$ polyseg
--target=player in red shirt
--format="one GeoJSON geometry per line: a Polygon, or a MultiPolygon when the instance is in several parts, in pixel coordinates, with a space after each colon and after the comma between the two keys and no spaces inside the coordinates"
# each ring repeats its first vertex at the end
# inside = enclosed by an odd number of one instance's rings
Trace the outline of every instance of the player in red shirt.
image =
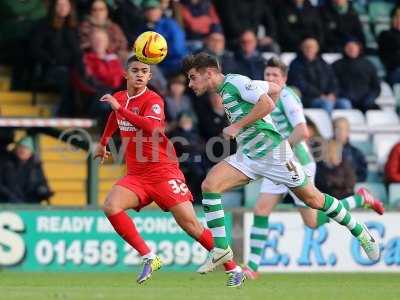
{"type": "MultiPolygon", "coordinates": [[[[127,90],[118,92],[113,95],[106,94],[100,100],[109,103],[113,110],[109,117],[99,145],[96,150],[95,157],[100,157],[102,163],[110,154],[106,148],[109,140],[118,128],[122,138],[122,144],[125,149],[125,158],[127,166],[127,174],[115,184],[106,199],[103,208],[104,212],[117,233],[141,255],[144,263],[143,270],[137,279],[137,283],[142,283],[151,277],[152,273],[160,268],[162,264],[160,258],[153,253],[136,229],[133,220],[124,212],[128,209],[138,210],[154,201],[164,210],[172,213],[177,223],[191,236],[209,251],[213,248],[213,242],[212,235],[209,229],[205,229],[197,219],[192,203],[193,199],[191,193],[186,185],[184,176],[180,170],[174,148],[164,133],[165,126],[164,101],[158,94],[147,88],[147,84],[151,77],[150,66],[139,61],[134,56],[128,60],[125,75],[127,82],[127,90]]],[[[231,287],[242,285],[241,269],[234,261],[230,261],[224,265],[229,277],[227,285],[231,287]]]]}

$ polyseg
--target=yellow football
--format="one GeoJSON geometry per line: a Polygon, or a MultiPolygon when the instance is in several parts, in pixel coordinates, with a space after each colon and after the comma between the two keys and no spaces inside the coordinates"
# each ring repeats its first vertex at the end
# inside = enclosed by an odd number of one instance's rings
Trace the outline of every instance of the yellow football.
{"type": "Polygon", "coordinates": [[[140,34],[134,43],[134,51],[136,56],[138,60],[146,64],[157,64],[163,61],[167,54],[168,48],[167,43],[164,37],[156,32],[151,31],[147,31],[140,34]]]}

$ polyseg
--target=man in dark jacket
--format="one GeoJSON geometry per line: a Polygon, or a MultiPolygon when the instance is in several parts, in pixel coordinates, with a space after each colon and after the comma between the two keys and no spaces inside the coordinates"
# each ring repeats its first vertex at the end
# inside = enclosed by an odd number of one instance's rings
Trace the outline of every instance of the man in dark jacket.
{"type": "Polygon", "coordinates": [[[333,68],[339,83],[339,97],[343,97],[349,99],[351,102],[353,107],[362,111],[365,112],[370,109],[380,109],[374,102],[380,93],[380,84],[376,69],[372,63],[367,59],[363,57],[361,53],[362,49],[362,45],[355,39],[351,39],[346,44],[344,48],[344,57],[333,64],[333,68]]]}
{"type": "Polygon", "coordinates": [[[278,17],[279,43],[283,51],[295,52],[304,38],[308,36],[315,36],[319,43],[323,44],[323,29],[322,24],[318,10],[312,6],[308,0],[285,0],[280,4],[281,8],[278,17]]]}
{"type": "Polygon", "coordinates": [[[330,65],[325,62],[319,54],[319,46],[317,41],[313,38],[306,38],[301,45],[301,53],[299,53],[296,59],[290,65],[288,77],[288,84],[296,87],[300,90],[305,107],[323,108],[330,114],[334,108],[341,109],[351,108],[351,104],[349,100],[340,98],[337,98],[338,85],[336,77],[330,65]]]}
{"type": "Polygon", "coordinates": [[[366,181],[367,177],[367,173],[368,169],[366,160],[364,154],[349,142],[350,126],[348,120],[342,117],[338,117],[333,121],[334,135],[334,139],[343,145],[342,159],[350,162],[356,174],[357,182],[362,182],[366,181]]]}
{"type": "Polygon", "coordinates": [[[254,32],[250,30],[245,30],[240,37],[240,50],[235,54],[238,71],[238,73],[249,77],[254,80],[263,80],[264,76],[264,68],[265,62],[259,51],[257,49],[257,40],[256,36],[254,32]]]}
{"type": "Polygon", "coordinates": [[[387,76],[388,82],[392,85],[396,83],[400,83],[400,7],[398,7],[393,10],[392,15],[392,29],[388,30],[381,33],[378,40],[379,48],[379,54],[382,61],[386,68],[387,72],[387,76]]]}
{"type": "Polygon", "coordinates": [[[225,74],[230,73],[237,73],[237,67],[233,53],[225,49],[225,38],[224,34],[220,25],[214,25],[210,27],[210,32],[205,39],[204,43],[205,47],[201,51],[216,56],[221,64],[222,70],[225,74]]]}
{"type": "Polygon", "coordinates": [[[324,44],[323,46],[324,52],[340,52],[347,38],[351,35],[356,37],[360,41],[363,46],[365,46],[365,38],[358,15],[353,8],[351,3],[347,0],[331,0],[330,2],[321,8],[322,19],[324,26],[324,44]]]}
{"type": "Polygon", "coordinates": [[[269,51],[273,50],[277,35],[276,22],[271,12],[271,10],[265,0],[215,0],[214,4],[216,8],[225,32],[227,40],[230,44],[229,47],[233,46],[231,42],[236,41],[244,30],[250,29],[256,33],[260,24],[265,28],[265,36],[260,41],[260,46],[269,51]]]}
{"type": "Polygon", "coordinates": [[[11,203],[39,203],[44,200],[48,200],[53,194],[48,185],[42,169],[41,163],[33,156],[34,151],[32,138],[26,137],[19,141],[13,154],[7,160],[0,162],[0,202],[11,203]]]}

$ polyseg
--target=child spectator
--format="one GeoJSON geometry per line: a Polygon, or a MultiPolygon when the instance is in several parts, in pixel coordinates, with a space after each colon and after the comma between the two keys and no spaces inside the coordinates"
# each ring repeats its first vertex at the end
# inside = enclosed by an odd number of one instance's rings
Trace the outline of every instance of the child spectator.
{"type": "Polygon", "coordinates": [[[102,0],[96,0],[91,4],[90,12],[85,21],[82,22],[79,29],[81,43],[80,43],[82,50],[89,50],[91,43],[91,33],[96,29],[104,29],[108,33],[109,41],[108,52],[115,53],[123,60],[127,59],[128,47],[128,43],[126,38],[120,27],[115,23],[110,20],[108,7],[106,1],[102,0]]]}

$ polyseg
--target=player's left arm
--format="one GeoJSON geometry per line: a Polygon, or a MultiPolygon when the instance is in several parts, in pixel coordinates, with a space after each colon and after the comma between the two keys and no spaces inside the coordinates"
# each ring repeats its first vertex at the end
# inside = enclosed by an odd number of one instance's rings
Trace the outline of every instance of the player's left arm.
{"type": "Polygon", "coordinates": [[[117,111],[129,121],[134,126],[143,130],[143,132],[153,135],[156,132],[163,132],[162,124],[162,120],[164,119],[164,113],[163,100],[156,98],[147,100],[149,101],[144,111],[143,115],[138,115],[120,105],[118,101],[113,97],[108,94],[101,98],[101,101],[105,101],[109,103],[114,111],[117,111]]]}
{"type": "Polygon", "coordinates": [[[300,100],[294,94],[288,93],[281,97],[282,104],[284,109],[284,112],[294,130],[288,138],[288,140],[291,146],[294,146],[299,143],[309,138],[309,132],[306,123],[303,107],[300,100]]]}

